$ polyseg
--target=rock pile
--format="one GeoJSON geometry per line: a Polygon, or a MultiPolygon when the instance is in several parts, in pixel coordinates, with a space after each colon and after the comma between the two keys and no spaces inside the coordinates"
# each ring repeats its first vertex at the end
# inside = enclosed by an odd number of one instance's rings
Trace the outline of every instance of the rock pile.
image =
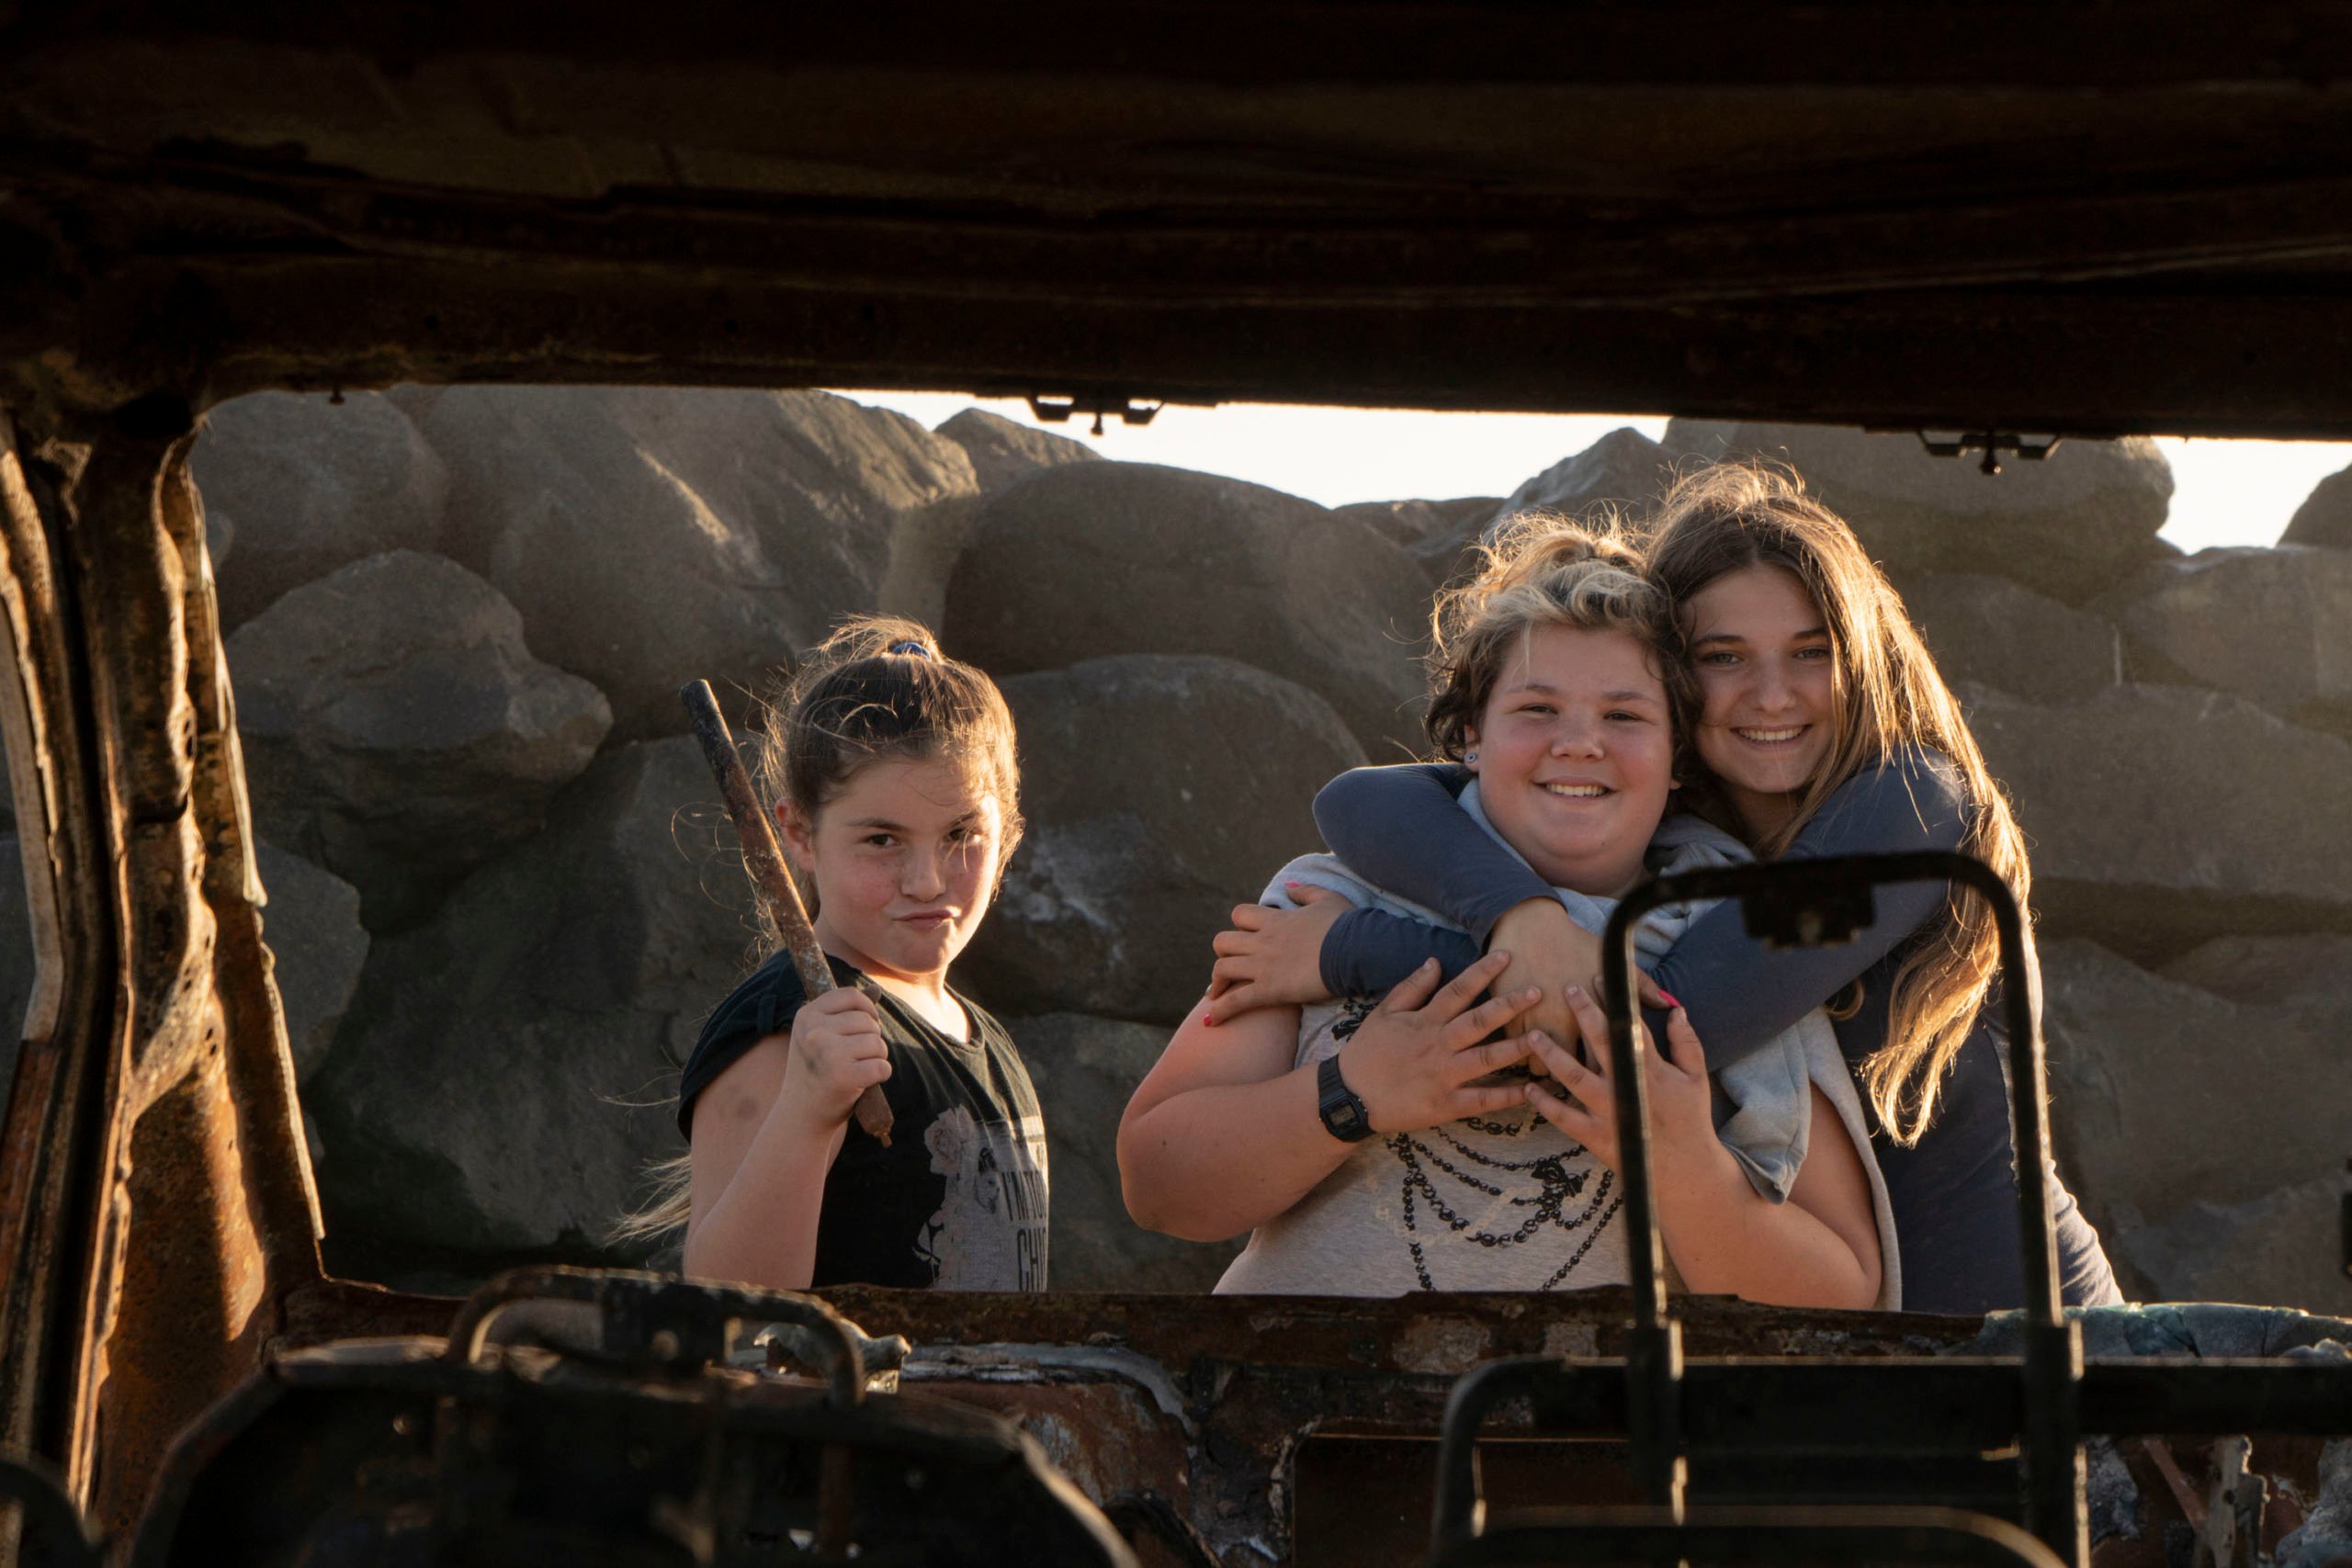
{"type": "MultiPolygon", "coordinates": [[[[2077,441],[1991,479],[1899,435],[1676,421],[1659,443],[1625,430],[1493,498],[1321,506],[1232,479],[1098,458],[1090,447],[971,411],[933,430],[826,394],[473,387],[325,399],[265,395],[217,411],[198,447],[271,902],[266,913],[341,1266],[458,1279],[523,1258],[619,1258],[604,1235],[647,1161],[678,1149],[667,1101],[676,1062],[751,954],[743,875],[673,693],[689,676],[751,689],[845,612],[917,613],[1002,681],[1022,728],[1029,836],[959,980],[1013,1024],[1046,1100],[1055,1164],[1055,1282],[1068,1288],[1203,1289],[1230,1254],[1140,1234],[1125,1217],[1111,1146],[1120,1108],[1199,989],[1225,909],[1313,838],[1307,799],[1330,773],[1418,741],[1419,648],[1432,586],[1514,509],[1644,508],[1679,468],[1728,451],[1791,460],[1883,559],[1963,698],[2034,845],[2061,1158],[2134,1292],[2352,1309],[2330,1229],[2352,1125],[2339,1043],[2352,1033],[2352,644],[2347,475],[2324,483],[2281,547],[2182,557],[2159,540],[2171,478],[2150,443],[2077,441]]],[[[0,966],[0,1006],[20,1006],[29,978],[0,966]]]]}

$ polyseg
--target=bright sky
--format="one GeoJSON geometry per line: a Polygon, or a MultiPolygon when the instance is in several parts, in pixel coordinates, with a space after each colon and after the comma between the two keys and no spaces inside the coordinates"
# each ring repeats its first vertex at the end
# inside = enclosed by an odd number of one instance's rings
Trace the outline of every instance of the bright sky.
{"type": "MultiPolygon", "coordinates": [[[[1665,417],[1487,414],[1234,403],[1216,408],[1165,406],[1149,426],[1129,427],[1109,419],[1097,446],[1104,456],[1240,478],[1331,506],[1361,501],[1509,495],[1521,482],[1628,423],[1656,440],[1664,432],[1665,417]]],[[[2164,536],[2186,551],[2226,545],[2271,545],[2321,478],[2352,466],[2352,444],[2161,439],[2177,487],[2164,536]]],[[[850,391],[845,396],[904,412],[930,427],[975,404],[1023,424],[1037,424],[1024,401],[956,395],[850,391]]],[[[1049,429],[1087,441],[1089,423],[1083,416],[1049,429]]]]}

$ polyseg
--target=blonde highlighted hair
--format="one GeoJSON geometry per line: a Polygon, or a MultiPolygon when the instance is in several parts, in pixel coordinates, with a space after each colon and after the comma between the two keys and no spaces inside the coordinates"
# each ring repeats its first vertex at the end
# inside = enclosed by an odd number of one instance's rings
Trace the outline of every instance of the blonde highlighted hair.
{"type": "MultiPolygon", "coordinates": [[[[1014,728],[1008,705],[991,679],[976,667],[944,656],[931,630],[910,619],[858,615],[843,622],[763,700],[751,772],[763,801],[787,804],[810,823],[865,768],[878,761],[947,760],[960,768],[974,789],[998,802],[1002,817],[994,873],[999,879],[1023,832],[1014,728]]],[[[650,1166],[650,1195],[643,1205],[617,1219],[608,1236],[616,1244],[653,1241],[684,1226],[691,1216],[691,1155],[682,1155],[650,1166]]],[[[762,958],[780,949],[783,938],[763,907],[759,916],[762,958]]],[[[817,906],[816,889],[803,877],[802,894],[812,914],[817,906]]]]}
{"type": "Polygon", "coordinates": [[[1471,581],[1441,592],[1432,610],[1431,694],[1425,727],[1436,755],[1459,761],[1510,658],[1540,626],[1625,633],[1645,647],[1666,690],[1676,750],[1676,777],[1687,776],[1682,766],[1695,686],[1679,647],[1669,598],[1648,570],[1637,542],[1611,516],[1582,524],[1543,513],[1527,513],[1508,519],[1478,550],[1480,569],[1471,581]]]}
{"type": "MultiPolygon", "coordinates": [[[[1785,466],[1748,460],[1699,468],[1673,484],[1660,502],[1648,534],[1649,568],[1678,605],[1726,574],[1763,564],[1795,575],[1818,608],[1834,653],[1835,728],[1829,750],[1791,820],[1752,846],[1762,859],[1780,856],[1831,794],[1866,768],[1883,765],[1909,748],[1930,747],[1949,758],[1961,773],[1969,812],[1961,850],[1991,866],[2025,908],[2031,880],[2023,838],[1962,713],[1896,593],[1845,522],[1805,491],[1802,478],[1785,466]]],[[[1955,887],[1940,919],[1901,965],[1894,981],[1888,1039],[1859,1068],[1864,1087],[1885,1129],[1901,1145],[1915,1145],[1933,1119],[1944,1077],[1972,1029],[1998,969],[1998,942],[1991,911],[1981,900],[1955,887]]]]}

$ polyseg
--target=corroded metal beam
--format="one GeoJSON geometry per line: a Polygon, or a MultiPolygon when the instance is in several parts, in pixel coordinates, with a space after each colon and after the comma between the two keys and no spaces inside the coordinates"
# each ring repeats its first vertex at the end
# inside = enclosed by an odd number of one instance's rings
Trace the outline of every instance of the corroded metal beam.
{"type": "Polygon", "coordinates": [[[135,1520],[164,1446],[198,1412],[252,1372],[281,1323],[284,1292],[318,1279],[317,1227],[283,1027],[263,945],[231,704],[198,502],[185,461],[194,433],[185,408],[139,406],[74,430],[28,461],[20,436],[0,473],[8,504],[4,600],[20,666],[42,677],[8,684],[6,717],[34,905],[40,976],[10,1109],[0,1207],[10,1282],[0,1324],[7,1375],[0,1404],[13,1440],[60,1463],[77,1500],[110,1529],[135,1520]]]}

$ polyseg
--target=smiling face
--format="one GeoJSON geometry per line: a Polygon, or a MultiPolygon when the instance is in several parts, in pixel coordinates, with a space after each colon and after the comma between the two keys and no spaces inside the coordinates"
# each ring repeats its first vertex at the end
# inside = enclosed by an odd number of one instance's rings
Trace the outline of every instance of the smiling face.
{"type": "Polygon", "coordinates": [[[1833,747],[1837,716],[1836,653],[1821,611],[1797,576],[1781,568],[1759,563],[1721,575],[1687,598],[1681,608],[1702,705],[1694,740],[1699,756],[1719,781],[1753,840],[1763,838],[1790,818],[1833,747]]]}
{"type": "Polygon", "coordinates": [[[936,990],[948,966],[973,936],[991,897],[1001,852],[1002,816],[1000,803],[952,761],[931,759],[877,761],[858,769],[834,798],[817,811],[813,824],[787,804],[777,810],[792,858],[816,883],[819,905],[812,925],[822,947],[876,978],[936,990]]]}
{"type": "Polygon", "coordinates": [[[1645,849],[1664,813],[1672,783],[1672,736],[1668,697],[1656,659],[1645,645],[1629,633],[1545,625],[1533,627],[1508,656],[1468,741],[1476,750],[1481,801],[1495,828],[1548,883],[1599,896],[1620,894],[1641,875],[1645,849]]]}

